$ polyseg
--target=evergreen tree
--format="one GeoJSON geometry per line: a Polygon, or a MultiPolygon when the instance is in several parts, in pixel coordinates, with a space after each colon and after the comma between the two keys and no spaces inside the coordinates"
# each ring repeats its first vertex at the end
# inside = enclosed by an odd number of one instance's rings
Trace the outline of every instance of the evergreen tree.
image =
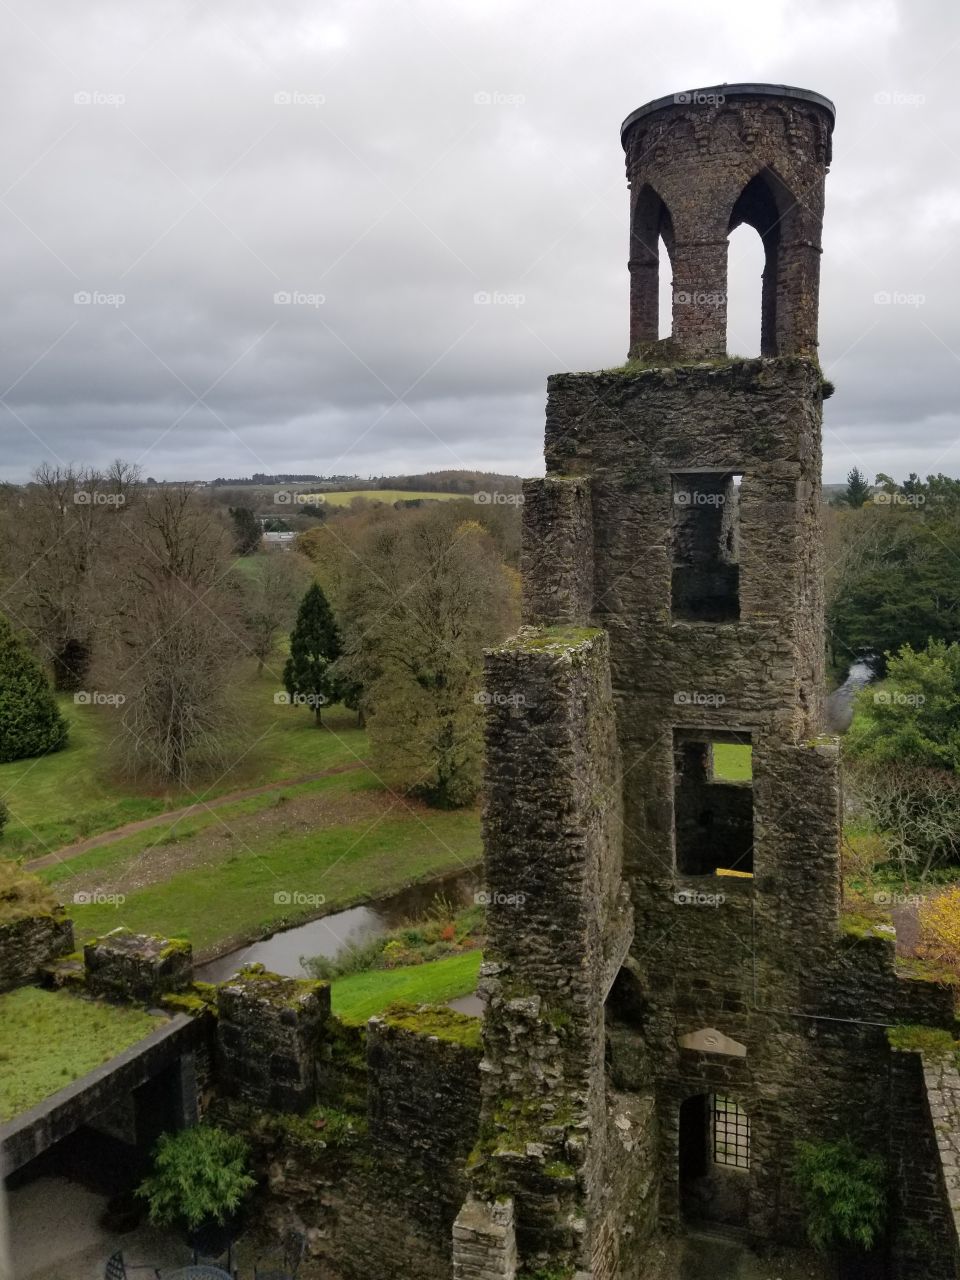
{"type": "Polygon", "coordinates": [[[60,749],[67,742],[68,727],[60,711],[41,666],[14,634],[7,619],[0,615],[0,763],[39,755],[60,749]]]}
{"type": "Polygon", "coordinates": [[[293,703],[311,706],[315,713],[317,725],[321,724],[321,711],[324,704],[334,700],[337,692],[337,682],[331,667],[341,653],[340,636],[327,598],[318,584],[313,584],[304,595],[290,639],[290,654],[284,668],[284,686],[293,703]]]}
{"type": "Polygon", "coordinates": [[[234,528],[234,549],[238,555],[245,556],[250,555],[259,549],[262,539],[262,532],[260,524],[251,508],[245,506],[229,507],[229,512],[234,528]]]}
{"type": "Polygon", "coordinates": [[[853,467],[847,475],[847,488],[842,498],[851,508],[860,508],[871,498],[871,487],[865,476],[857,467],[853,467]]]}

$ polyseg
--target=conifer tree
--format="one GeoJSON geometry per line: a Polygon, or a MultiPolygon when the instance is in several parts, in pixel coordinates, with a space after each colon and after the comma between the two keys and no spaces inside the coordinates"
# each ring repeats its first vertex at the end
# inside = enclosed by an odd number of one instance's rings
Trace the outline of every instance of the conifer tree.
{"type": "Polygon", "coordinates": [[[59,709],[42,667],[13,632],[8,620],[0,614],[0,762],[11,761],[43,754],[60,749],[67,741],[68,727],[59,709]]]}
{"type": "Polygon", "coordinates": [[[313,584],[304,595],[290,639],[290,654],[284,667],[284,685],[292,703],[309,706],[314,710],[317,724],[321,723],[321,706],[334,700],[337,692],[337,683],[331,668],[341,653],[341,643],[338,629],[326,597],[319,584],[313,584]]]}

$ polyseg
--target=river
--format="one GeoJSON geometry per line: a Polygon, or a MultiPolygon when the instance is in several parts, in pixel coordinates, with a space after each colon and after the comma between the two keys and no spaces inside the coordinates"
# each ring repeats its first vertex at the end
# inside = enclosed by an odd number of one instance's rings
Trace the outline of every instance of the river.
{"type": "Polygon", "coordinates": [[[308,976],[301,963],[301,957],[323,956],[334,959],[347,943],[358,943],[397,927],[423,914],[438,894],[459,906],[469,906],[481,884],[479,872],[467,871],[421,883],[368,904],[352,907],[274,934],[267,938],[237,949],[197,967],[196,979],[206,982],[219,982],[233,975],[244,964],[261,963],[271,972],[298,978],[308,976]]]}
{"type": "Polygon", "coordinates": [[[853,704],[855,696],[858,692],[876,678],[876,670],[871,657],[867,656],[851,664],[845,682],[826,697],[825,712],[826,726],[829,733],[845,733],[850,726],[853,714],[853,704]]]}

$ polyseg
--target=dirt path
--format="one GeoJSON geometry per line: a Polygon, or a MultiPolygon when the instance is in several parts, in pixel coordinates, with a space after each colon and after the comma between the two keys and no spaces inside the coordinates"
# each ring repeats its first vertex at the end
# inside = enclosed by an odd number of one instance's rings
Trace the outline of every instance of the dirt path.
{"type": "Polygon", "coordinates": [[[367,767],[366,761],[356,761],[299,777],[283,779],[272,783],[224,794],[207,801],[196,802],[178,809],[169,810],[149,818],[131,822],[56,850],[26,863],[25,869],[34,871],[73,859],[91,850],[115,843],[129,835],[167,824],[174,825],[182,819],[244,799],[367,767]]]}

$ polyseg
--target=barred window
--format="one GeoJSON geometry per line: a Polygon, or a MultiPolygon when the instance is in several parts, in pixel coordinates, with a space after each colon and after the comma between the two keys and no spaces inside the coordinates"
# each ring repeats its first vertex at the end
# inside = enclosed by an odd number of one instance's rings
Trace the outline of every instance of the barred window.
{"type": "Polygon", "coordinates": [[[743,1169],[749,1169],[750,1151],[750,1121],[745,1111],[736,1101],[724,1095],[714,1095],[713,1114],[713,1156],[715,1163],[743,1169]]]}

